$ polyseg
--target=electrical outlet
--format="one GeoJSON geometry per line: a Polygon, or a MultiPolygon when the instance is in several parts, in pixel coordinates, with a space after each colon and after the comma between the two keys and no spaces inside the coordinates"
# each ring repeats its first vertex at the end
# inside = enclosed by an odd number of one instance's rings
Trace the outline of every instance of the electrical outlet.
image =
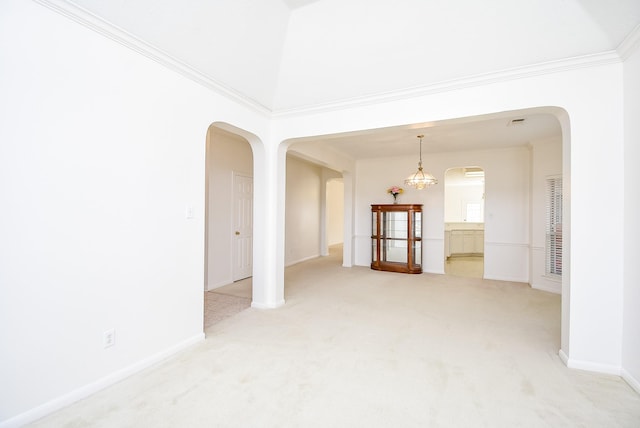
{"type": "Polygon", "coordinates": [[[103,332],[103,346],[104,348],[108,348],[115,345],[115,329],[112,328],[103,332]]]}

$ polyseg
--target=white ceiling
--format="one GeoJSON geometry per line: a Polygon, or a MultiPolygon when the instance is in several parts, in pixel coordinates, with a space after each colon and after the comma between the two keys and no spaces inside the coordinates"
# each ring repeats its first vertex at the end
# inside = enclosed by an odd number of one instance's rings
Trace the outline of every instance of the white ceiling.
{"type": "Polygon", "coordinates": [[[283,0],[286,5],[292,10],[306,5],[320,0],[283,0]]]}
{"type": "Polygon", "coordinates": [[[318,145],[323,148],[328,148],[354,160],[359,159],[414,155],[418,158],[420,147],[419,135],[424,135],[422,142],[422,151],[426,158],[429,153],[496,149],[527,145],[532,141],[561,135],[560,124],[554,115],[539,109],[534,109],[515,112],[508,112],[481,117],[469,118],[422,124],[396,128],[380,129],[337,135],[315,137],[292,144],[290,150],[303,156],[312,148],[318,145]],[[525,121],[511,122],[515,119],[523,119],[525,121]]]}
{"type": "Polygon", "coordinates": [[[275,112],[279,112],[426,86],[456,79],[615,50],[640,22],[640,0],[393,0],[125,0],[69,0],[191,66],[210,78],[275,112]]]}
{"type": "MultiPolygon", "coordinates": [[[[413,90],[467,78],[596,54],[614,52],[628,36],[640,30],[640,0],[393,0],[125,0],[73,0],[74,3],[194,68],[209,78],[276,114],[413,90]]],[[[551,115],[530,112],[523,125],[507,127],[508,120],[524,113],[518,113],[402,128],[359,132],[355,134],[316,138],[293,147],[302,150],[304,145],[321,143],[353,158],[403,155],[417,152],[416,134],[425,133],[423,152],[466,150],[524,144],[531,140],[559,134],[558,124],[551,115]]]]}

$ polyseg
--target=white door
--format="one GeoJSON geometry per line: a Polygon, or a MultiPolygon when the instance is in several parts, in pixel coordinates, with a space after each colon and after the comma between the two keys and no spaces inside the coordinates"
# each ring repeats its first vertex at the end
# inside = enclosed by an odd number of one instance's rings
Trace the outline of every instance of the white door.
{"type": "Polygon", "coordinates": [[[253,181],[252,177],[241,175],[234,172],[233,179],[233,223],[234,227],[233,232],[233,281],[237,281],[252,276],[252,243],[253,195],[253,181]]]}

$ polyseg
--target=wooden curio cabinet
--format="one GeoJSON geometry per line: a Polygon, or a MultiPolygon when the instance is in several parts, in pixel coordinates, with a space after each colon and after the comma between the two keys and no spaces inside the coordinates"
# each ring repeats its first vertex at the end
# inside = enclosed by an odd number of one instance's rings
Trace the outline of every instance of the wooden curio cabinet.
{"type": "Polygon", "coordinates": [[[422,228],[422,204],[375,204],[371,206],[372,220],[372,256],[371,269],[416,274],[422,273],[422,250],[421,246],[422,228]]]}

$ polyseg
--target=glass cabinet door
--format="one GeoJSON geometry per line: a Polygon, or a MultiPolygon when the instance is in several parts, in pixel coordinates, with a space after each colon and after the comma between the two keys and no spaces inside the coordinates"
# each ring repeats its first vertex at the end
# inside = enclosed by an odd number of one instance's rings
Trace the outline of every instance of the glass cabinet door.
{"type": "Polygon", "coordinates": [[[421,246],[421,241],[414,241],[412,244],[412,258],[413,264],[416,268],[420,268],[421,266],[422,257],[421,246]]]}
{"type": "Polygon", "coordinates": [[[422,218],[422,214],[421,212],[417,212],[413,211],[412,214],[413,219],[412,223],[413,229],[414,234],[413,235],[414,238],[419,238],[420,240],[422,233],[422,226],[421,222],[422,218]]]}
{"type": "Polygon", "coordinates": [[[378,236],[379,232],[378,231],[378,219],[379,213],[375,211],[373,212],[372,213],[372,230],[371,235],[374,236],[378,236]]]}
{"type": "Polygon", "coordinates": [[[381,257],[383,261],[403,263],[408,263],[407,243],[408,231],[408,212],[384,212],[382,215],[384,219],[383,250],[384,257],[381,257]]]}
{"type": "Polygon", "coordinates": [[[396,239],[407,239],[408,223],[408,212],[386,212],[382,214],[385,219],[385,230],[387,238],[396,239]]]}
{"type": "Polygon", "coordinates": [[[378,253],[379,255],[379,245],[380,239],[378,227],[378,218],[380,214],[379,212],[373,210],[372,215],[372,229],[371,233],[372,239],[372,265],[377,264],[379,260],[378,253]]]}
{"type": "Polygon", "coordinates": [[[422,256],[421,246],[422,228],[422,212],[413,211],[412,216],[413,222],[412,220],[413,237],[415,238],[412,242],[412,257],[413,265],[417,268],[421,268],[422,256]]]}

